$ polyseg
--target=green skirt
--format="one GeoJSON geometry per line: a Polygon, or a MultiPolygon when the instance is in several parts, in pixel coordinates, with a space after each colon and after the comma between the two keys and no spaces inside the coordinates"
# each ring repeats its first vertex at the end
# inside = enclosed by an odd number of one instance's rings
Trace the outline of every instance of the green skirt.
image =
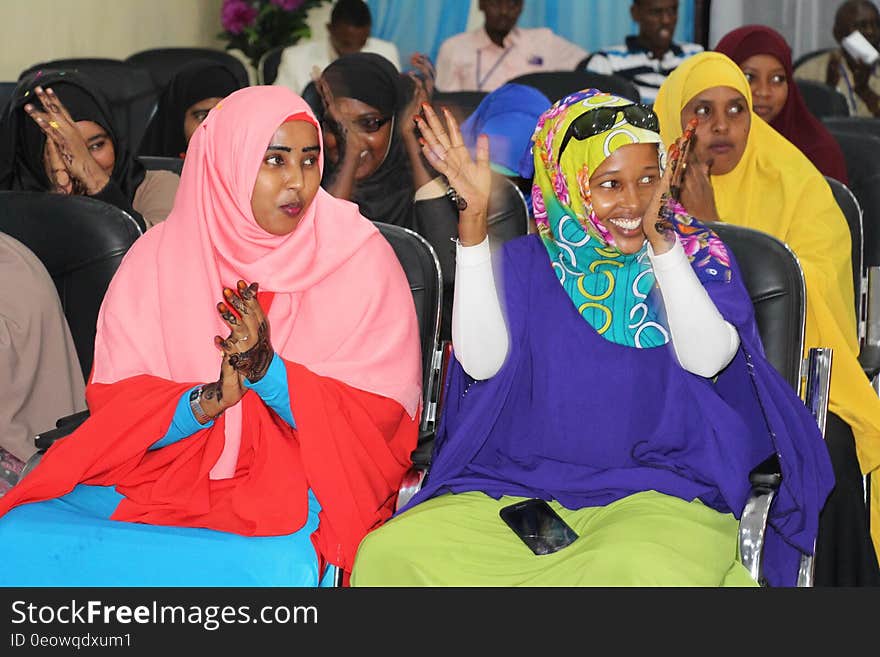
{"type": "Polygon", "coordinates": [[[730,514],[722,514],[697,501],[689,502],[653,491],[636,493],[606,506],[569,510],[554,501],[550,506],[579,534],[577,540],[553,554],[535,555],[498,516],[500,508],[526,498],[506,497],[496,500],[480,492],[443,495],[421,503],[367,535],[359,547],[351,578],[353,586],[757,586],[738,559],[737,541],[738,521],[730,514]]]}

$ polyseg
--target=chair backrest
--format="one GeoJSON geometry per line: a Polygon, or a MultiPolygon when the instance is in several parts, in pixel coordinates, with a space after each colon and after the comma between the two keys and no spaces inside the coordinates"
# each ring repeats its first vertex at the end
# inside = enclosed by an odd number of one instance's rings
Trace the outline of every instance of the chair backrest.
{"type": "Polygon", "coordinates": [[[0,230],[23,243],[37,255],[53,278],[71,331],[84,377],[88,377],[92,365],[98,312],[111,279],[125,254],[141,233],[132,217],[116,207],[85,196],[68,196],[36,192],[16,192],[0,191],[0,230]]]}
{"type": "Polygon", "coordinates": [[[829,130],[840,146],[845,158],[849,180],[849,188],[858,200],[863,216],[863,253],[864,265],[868,267],[880,265],[880,156],[880,137],[864,132],[854,132],[850,126],[827,125],[829,130]]]}
{"type": "Polygon", "coordinates": [[[861,287],[864,268],[863,245],[863,212],[855,196],[848,187],[841,182],[829,176],[825,176],[837,203],[845,217],[850,231],[851,243],[851,253],[855,299],[855,306],[856,318],[860,318],[862,314],[862,294],[861,287]]]}
{"type": "MultiPolygon", "coordinates": [[[[422,237],[409,229],[379,222],[373,222],[392,247],[399,260],[409,283],[415,306],[421,340],[423,381],[423,405],[427,409],[436,391],[435,380],[434,354],[438,350],[442,296],[442,284],[439,261],[431,245],[422,237]]],[[[422,428],[424,430],[428,415],[423,412],[422,428]]]]}
{"type": "Polygon", "coordinates": [[[0,82],[0,116],[5,115],[5,108],[7,104],[12,96],[17,85],[17,82],[0,82]]]}
{"type": "Polygon", "coordinates": [[[488,230],[493,247],[499,246],[511,239],[527,234],[529,212],[523,193],[512,180],[498,173],[493,171],[491,188],[488,209],[488,230]]]}
{"type": "Polygon", "coordinates": [[[880,119],[857,116],[828,116],[821,119],[822,123],[831,131],[846,132],[850,132],[860,134],[869,134],[875,136],[880,137],[880,119]]]}
{"type": "Polygon", "coordinates": [[[824,48],[807,52],[797,57],[793,62],[793,68],[796,74],[796,69],[803,64],[810,60],[822,55],[827,52],[828,52],[834,49],[829,47],[830,48],[824,48]]]}
{"type": "Polygon", "coordinates": [[[35,65],[20,74],[19,80],[37,70],[47,68],[78,71],[95,84],[103,93],[109,104],[118,128],[127,139],[131,149],[135,151],[142,138],[148,122],[155,109],[158,97],[158,90],[148,70],[139,66],[121,60],[96,58],[54,60],[35,65]]]}
{"type": "Polygon", "coordinates": [[[163,89],[180,67],[195,59],[210,59],[225,65],[233,74],[242,86],[246,86],[250,84],[248,73],[242,62],[230,53],[220,50],[209,48],[198,48],[178,47],[174,48],[160,48],[144,50],[130,55],[125,61],[131,64],[147,69],[150,73],[158,90],[163,89]]]}
{"type": "Polygon", "coordinates": [[[269,49],[260,59],[258,66],[258,74],[261,84],[268,85],[272,85],[277,77],[278,70],[283,52],[287,46],[281,45],[269,49]]]}
{"type": "Polygon", "coordinates": [[[799,391],[806,311],[806,294],[803,273],[797,258],[787,245],[766,233],[731,224],[716,223],[711,226],[732,252],[739,266],[744,282],[754,306],[756,321],[767,359],[789,383],[795,391],[799,391]]]}
{"type": "Polygon", "coordinates": [[[488,94],[488,92],[480,91],[465,91],[443,92],[436,89],[432,99],[432,104],[436,107],[445,106],[449,108],[455,118],[460,123],[467,119],[476,109],[480,103],[488,94]]]}
{"type": "Polygon", "coordinates": [[[640,94],[637,88],[631,81],[618,75],[611,75],[583,70],[575,71],[542,71],[521,75],[508,82],[532,86],[546,95],[554,103],[569,94],[583,89],[594,88],[637,102],[641,102],[640,94]]]}
{"type": "Polygon", "coordinates": [[[148,170],[164,170],[173,172],[179,175],[181,174],[184,162],[182,158],[155,156],[139,156],[138,159],[144,166],[148,170]]]}
{"type": "Polygon", "coordinates": [[[829,85],[813,80],[795,78],[796,83],[810,112],[819,119],[829,116],[848,116],[850,112],[845,96],[829,85]]]}

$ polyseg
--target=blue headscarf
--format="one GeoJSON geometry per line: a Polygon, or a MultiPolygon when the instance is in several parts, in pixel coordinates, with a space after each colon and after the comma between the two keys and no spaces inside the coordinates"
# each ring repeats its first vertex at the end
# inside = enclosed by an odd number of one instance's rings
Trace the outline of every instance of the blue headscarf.
{"type": "Polygon", "coordinates": [[[548,98],[535,88],[518,84],[505,84],[486,96],[471,115],[460,127],[464,143],[474,157],[477,138],[480,134],[487,134],[490,142],[490,158],[494,169],[506,176],[520,176],[531,179],[531,175],[523,175],[520,171],[520,161],[530,148],[530,142],[539,117],[553,104],[548,98]]]}

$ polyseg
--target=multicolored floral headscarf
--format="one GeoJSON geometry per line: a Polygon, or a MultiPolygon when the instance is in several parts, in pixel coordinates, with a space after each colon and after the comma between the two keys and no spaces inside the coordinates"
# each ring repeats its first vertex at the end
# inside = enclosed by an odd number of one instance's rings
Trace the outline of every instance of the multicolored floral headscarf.
{"type": "MultiPolygon", "coordinates": [[[[589,178],[608,156],[622,146],[637,143],[657,143],[661,168],[665,155],[659,133],[630,125],[620,113],[617,122],[610,130],[582,140],[570,140],[560,160],[559,150],[568,128],[579,116],[596,107],[631,105],[632,101],[592,89],[566,96],[540,117],[535,133],[533,149],[535,172],[532,194],[536,225],[560,282],[583,318],[606,339],[619,344],[641,348],[661,346],[670,341],[663,308],[647,252],[647,243],[635,254],[623,254],[615,247],[613,237],[598,219],[592,206],[589,178]]],[[[681,205],[673,202],[670,206],[673,226],[700,280],[730,280],[729,260],[723,244],[712,232],[688,216],[681,205]]]]}

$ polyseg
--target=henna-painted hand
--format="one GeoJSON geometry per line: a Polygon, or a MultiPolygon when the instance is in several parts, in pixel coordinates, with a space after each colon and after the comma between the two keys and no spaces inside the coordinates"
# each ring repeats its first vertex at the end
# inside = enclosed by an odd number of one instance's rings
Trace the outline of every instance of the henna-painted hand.
{"type": "Polygon", "coordinates": [[[218,381],[203,385],[201,404],[202,408],[209,416],[214,417],[238,403],[247,391],[244,385],[243,377],[231,364],[230,360],[233,352],[218,335],[215,339],[215,344],[224,354],[221,366],[220,376],[218,381]]]}
{"type": "Polygon", "coordinates": [[[94,195],[101,191],[108,183],[109,176],[92,156],[88,146],[76,126],[74,121],[60,100],[51,88],[45,90],[38,86],[34,91],[42,110],[32,103],[25,104],[24,110],[36,123],[47,137],[47,151],[50,143],[57,149],[57,155],[50,153],[44,155],[51,167],[47,172],[58,192],[94,195]],[[59,159],[67,173],[68,184],[64,184],[64,178],[57,163],[59,159]],[[65,191],[71,183],[70,192],[65,191]]]}
{"type": "MultiPolygon", "coordinates": [[[[257,299],[258,283],[248,284],[240,279],[237,284],[237,291],[227,288],[223,289],[224,301],[217,304],[217,309],[225,323],[231,328],[231,334],[225,341],[221,340],[218,344],[229,356],[229,362],[234,369],[252,383],[259,381],[265,374],[274,356],[274,350],[271,344],[269,322],[257,299]]],[[[216,335],[215,342],[221,338],[216,335]]]]}
{"type": "Polygon", "coordinates": [[[489,163],[489,141],[486,135],[479,135],[476,146],[476,162],[471,156],[463,141],[457,122],[449,110],[444,108],[445,128],[430,105],[425,104],[422,108],[425,118],[417,117],[417,123],[422,136],[422,151],[428,161],[435,170],[446,178],[449,184],[464,201],[459,207],[459,240],[463,246],[471,246],[481,243],[486,237],[488,230],[487,214],[491,185],[491,171],[489,163]]]}

